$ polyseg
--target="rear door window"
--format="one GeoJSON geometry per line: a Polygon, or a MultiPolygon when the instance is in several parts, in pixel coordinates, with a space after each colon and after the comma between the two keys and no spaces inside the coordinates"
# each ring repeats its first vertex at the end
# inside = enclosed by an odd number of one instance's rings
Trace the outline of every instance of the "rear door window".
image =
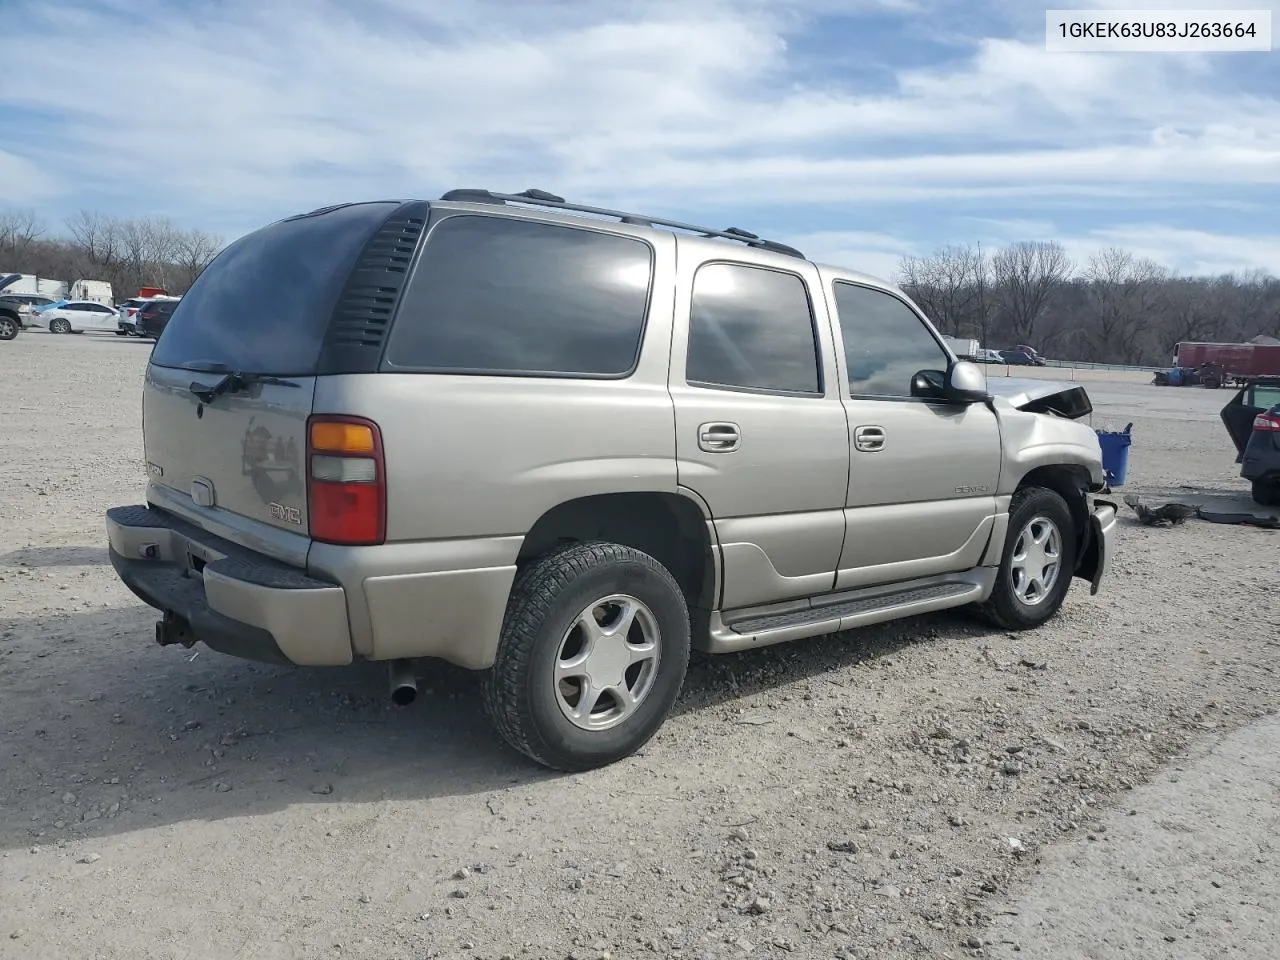
{"type": "Polygon", "coordinates": [[[386,370],[563,377],[624,377],[636,366],[648,307],[653,255],[650,246],[641,240],[596,230],[481,215],[454,215],[433,227],[392,329],[383,365],[386,370]]]}
{"type": "Polygon", "coordinates": [[[775,393],[819,394],[822,389],[812,308],[805,281],[796,274],[742,264],[715,262],[699,266],[693,281],[686,366],[686,381],[695,385],[716,388],[732,388],[775,393]]]}
{"type": "Polygon", "coordinates": [[[300,376],[315,374],[324,339],[338,298],[356,260],[368,240],[398,206],[394,202],[347,205],[274,223],[235,241],[214,259],[183,297],[152,352],[151,362],[166,367],[209,369],[211,365],[240,372],[300,376]]]}
{"type": "Polygon", "coordinates": [[[1264,410],[1268,409],[1280,403],[1280,385],[1264,385],[1256,384],[1251,387],[1251,401],[1250,406],[1264,410]]]}

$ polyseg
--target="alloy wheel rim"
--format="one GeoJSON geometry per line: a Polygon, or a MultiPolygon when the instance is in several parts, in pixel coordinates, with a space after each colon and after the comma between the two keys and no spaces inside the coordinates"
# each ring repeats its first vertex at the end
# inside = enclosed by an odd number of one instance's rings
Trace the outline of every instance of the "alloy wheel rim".
{"type": "Polygon", "coordinates": [[[1051,594],[1060,576],[1061,564],[1061,535],[1056,523],[1047,516],[1040,515],[1033,518],[1023,526],[1016,539],[1010,566],[1010,576],[1013,592],[1024,605],[1035,606],[1045,601],[1051,594]]]}
{"type": "Polygon", "coordinates": [[[653,689],[661,656],[661,638],[656,617],[645,603],[628,594],[613,594],[592,602],[577,615],[558,646],[554,665],[553,682],[558,705],[565,718],[576,727],[593,732],[612,728],[634,715],[653,689]]]}

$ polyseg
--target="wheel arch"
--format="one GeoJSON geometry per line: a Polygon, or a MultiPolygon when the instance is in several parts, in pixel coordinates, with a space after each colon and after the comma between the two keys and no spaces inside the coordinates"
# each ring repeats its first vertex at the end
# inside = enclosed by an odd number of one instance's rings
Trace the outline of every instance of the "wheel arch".
{"type": "Polygon", "coordinates": [[[516,561],[520,567],[570,543],[594,540],[614,542],[645,552],[665,566],[682,589],[691,612],[712,609],[718,590],[718,569],[714,559],[710,522],[701,503],[681,493],[657,492],[606,493],[582,497],[560,503],[544,512],[525,536],[516,561]]]}
{"type": "Polygon", "coordinates": [[[1017,486],[1017,490],[1033,487],[1042,487],[1058,493],[1065,501],[1072,519],[1076,544],[1076,569],[1072,572],[1078,576],[1084,576],[1083,570],[1088,568],[1090,562],[1091,530],[1091,518],[1087,494],[1093,484],[1089,469],[1084,464],[1070,463],[1058,463],[1040,466],[1031,470],[1022,477],[1017,486]]]}

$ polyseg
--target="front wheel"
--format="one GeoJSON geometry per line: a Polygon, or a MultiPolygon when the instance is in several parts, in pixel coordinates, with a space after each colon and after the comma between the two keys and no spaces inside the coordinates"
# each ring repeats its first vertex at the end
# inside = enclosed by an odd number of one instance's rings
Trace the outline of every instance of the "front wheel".
{"type": "Polygon", "coordinates": [[[1256,479],[1252,481],[1252,499],[1260,505],[1269,507],[1280,506],[1280,477],[1271,476],[1256,479]]]}
{"type": "Polygon", "coordinates": [[[634,753],[658,731],[681,690],[690,655],[690,619],[684,596],[668,570],[654,558],[633,548],[609,542],[578,543],[533,562],[517,576],[508,604],[495,662],[482,683],[486,712],[505,742],[544,766],[563,771],[579,771],[607,765],[634,753]]]}
{"type": "Polygon", "coordinates": [[[9,341],[15,339],[20,329],[19,323],[8,316],[0,316],[0,341],[9,341]]]}
{"type": "Polygon", "coordinates": [[[59,334],[67,334],[72,332],[71,324],[65,319],[61,318],[57,318],[50,321],[49,326],[50,333],[59,334]]]}
{"type": "Polygon", "coordinates": [[[993,594],[979,609],[996,626],[1011,630],[1024,630],[1039,626],[1054,616],[1062,605],[1074,574],[1077,546],[1077,538],[1070,510],[1061,495],[1047,488],[1029,487],[1016,492],[1011,502],[1008,532],[993,594]]]}

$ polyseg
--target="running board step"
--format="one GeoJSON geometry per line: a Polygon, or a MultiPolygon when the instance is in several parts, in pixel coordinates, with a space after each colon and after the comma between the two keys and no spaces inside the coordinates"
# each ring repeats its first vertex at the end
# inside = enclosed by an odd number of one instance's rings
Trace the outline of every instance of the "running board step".
{"type": "Polygon", "coordinates": [[[880,591],[818,606],[787,610],[772,614],[756,614],[726,623],[714,615],[709,640],[709,651],[715,653],[729,652],[830,633],[961,606],[978,600],[988,592],[996,571],[983,569],[971,571],[971,579],[920,584],[891,591],[880,591]]]}
{"type": "Polygon", "coordinates": [[[877,611],[911,607],[931,601],[958,598],[977,591],[974,585],[966,583],[944,583],[870,597],[852,599],[835,604],[768,616],[760,616],[728,624],[734,632],[742,634],[756,633],[843,618],[877,611]]]}

